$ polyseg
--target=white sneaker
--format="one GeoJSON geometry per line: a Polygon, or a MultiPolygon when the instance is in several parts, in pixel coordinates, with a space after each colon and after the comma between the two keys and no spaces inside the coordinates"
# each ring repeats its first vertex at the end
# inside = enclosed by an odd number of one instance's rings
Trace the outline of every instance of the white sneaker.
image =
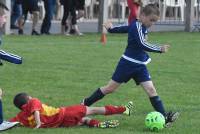
{"type": "Polygon", "coordinates": [[[18,124],[20,123],[18,122],[13,122],[3,121],[0,125],[0,131],[2,131],[12,128],[18,124]]]}

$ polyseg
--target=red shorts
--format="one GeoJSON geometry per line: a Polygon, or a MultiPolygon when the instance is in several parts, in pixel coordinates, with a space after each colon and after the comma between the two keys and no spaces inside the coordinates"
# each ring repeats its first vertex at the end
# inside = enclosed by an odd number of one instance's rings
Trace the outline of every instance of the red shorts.
{"type": "Polygon", "coordinates": [[[82,118],[86,116],[86,106],[82,105],[74,105],[72,106],[65,107],[63,108],[64,114],[64,118],[61,126],[64,127],[69,127],[78,125],[79,122],[81,122],[82,118]]]}

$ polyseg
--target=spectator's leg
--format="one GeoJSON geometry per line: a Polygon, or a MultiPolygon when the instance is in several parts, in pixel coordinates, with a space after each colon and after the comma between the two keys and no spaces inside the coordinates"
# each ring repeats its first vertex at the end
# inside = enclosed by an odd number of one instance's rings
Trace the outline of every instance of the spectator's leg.
{"type": "Polygon", "coordinates": [[[25,23],[25,15],[21,15],[18,22],[19,26],[19,30],[18,33],[19,35],[23,35],[23,27],[25,23]]]}
{"type": "Polygon", "coordinates": [[[21,6],[22,8],[22,12],[21,16],[20,16],[18,21],[19,29],[18,33],[19,35],[23,35],[23,27],[25,23],[25,21],[27,17],[28,12],[26,3],[23,2],[21,6]]]}
{"type": "Polygon", "coordinates": [[[54,12],[55,10],[56,0],[49,0],[48,3],[48,12],[47,10],[48,14],[49,18],[48,16],[48,20],[47,23],[48,21],[47,28],[47,33],[49,33],[51,26],[51,22],[53,18],[54,12]]]}
{"type": "Polygon", "coordinates": [[[65,34],[65,32],[67,28],[66,28],[67,26],[67,22],[66,22],[69,15],[69,8],[70,10],[69,0],[67,0],[63,3],[64,5],[63,6],[64,10],[63,19],[62,17],[61,26],[61,34],[65,34]]]}
{"type": "Polygon", "coordinates": [[[13,8],[13,11],[11,17],[11,28],[16,29],[18,29],[18,26],[16,26],[16,22],[17,22],[22,14],[22,9],[21,4],[18,4],[16,2],[13,8]]]}
{"type": "Polygon", "coordinates": [[[32,15],[33,13],[33,20],[32,29],[32,33],[35,31],[36,32],[35,28],[36,30],[36,27],[38,23],[39,17],[39,12],[37,11],[33,11],[32,15]]]}
{"type": "Polygon", "coordinates": [[[41,27],[41,34],[51,34],[49,32],[51,25],[51,21],[53,17],[54,10],[56,2],[55,0],[47,0],[49,1],[44,1],[45,12],[45,16],[41,27]]]}

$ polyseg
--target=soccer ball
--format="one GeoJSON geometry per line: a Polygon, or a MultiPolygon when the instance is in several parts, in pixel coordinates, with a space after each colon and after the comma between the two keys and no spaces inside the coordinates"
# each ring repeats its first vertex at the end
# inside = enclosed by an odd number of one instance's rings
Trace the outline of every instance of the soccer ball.
{"type": "Polygon", "coordinates": [[[152,112],[148,113],[145,119],[145,126],[152,131],[158,131],[164,128],[165,123],[165,119],[163,115],[161,113],[157,112],[152,112]]]}

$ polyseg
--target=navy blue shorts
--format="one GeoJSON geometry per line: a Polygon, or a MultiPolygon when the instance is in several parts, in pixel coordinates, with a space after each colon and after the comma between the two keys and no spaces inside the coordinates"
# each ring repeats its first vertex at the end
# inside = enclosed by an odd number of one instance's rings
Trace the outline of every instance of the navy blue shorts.
{"type": "Polygon", "coordinates": [[[132,78],[136,83],[138,85],[142,82],[148,81],[151,80],[150,74],[149,73],[146,67],[146,65],[134,63],[122,58],[121,58],[118,64],[114,73],[113,72],[112,80],[113,80],[119,83],[124,83],[122,82],[126,83],[127,82],[132,78]]]}

